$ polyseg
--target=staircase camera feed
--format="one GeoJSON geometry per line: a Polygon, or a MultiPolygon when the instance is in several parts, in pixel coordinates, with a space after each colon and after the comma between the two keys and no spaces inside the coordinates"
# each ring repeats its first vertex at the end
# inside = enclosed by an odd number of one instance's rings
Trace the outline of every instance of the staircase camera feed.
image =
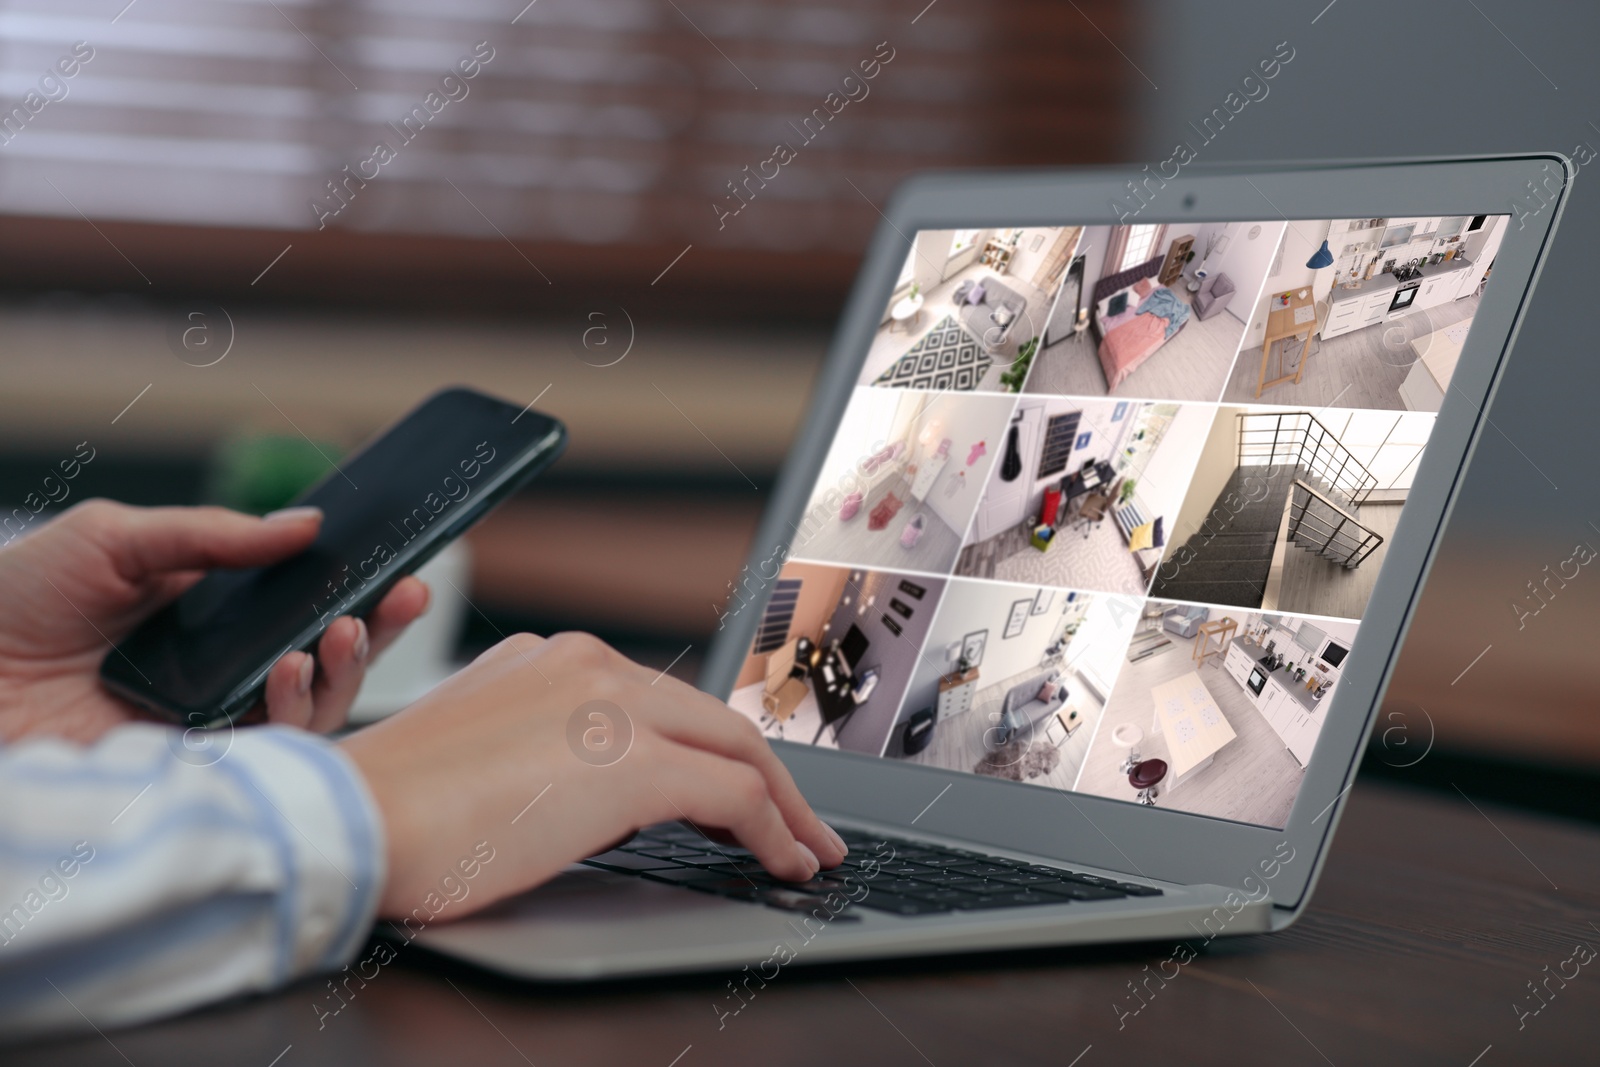
{"type": "Polygon", "coordinates": [[[768,574],[753,645],[729,701],[770,737],[1277,829],[1287,823],[1421,461],[1510,217],[1467,215],[918,231],[909,248],[780,571],[768,574]]]}

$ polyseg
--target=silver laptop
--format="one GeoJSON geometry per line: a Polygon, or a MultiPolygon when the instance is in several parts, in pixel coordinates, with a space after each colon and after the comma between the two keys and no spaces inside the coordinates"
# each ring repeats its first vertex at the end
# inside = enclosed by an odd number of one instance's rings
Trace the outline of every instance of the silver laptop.
{"type": "Polygon", "coordinates": [[[661,827],[465,922],[428,926],[414,942],[511,976],[562,981],[706,970],[761,974],[787,964],[1136,939],[1197,940],[1286,929],[1307,906],[1431,559],[1562,207],[1572,165],[1555,155],[1253,168],[943,174],[913,179],[886,205],[809,409],[706,662],[701,685],[762,726],[814,808],[851,842],[848,864],[801,886],[774,882],[744,853],[680,825],[661,827]]]}

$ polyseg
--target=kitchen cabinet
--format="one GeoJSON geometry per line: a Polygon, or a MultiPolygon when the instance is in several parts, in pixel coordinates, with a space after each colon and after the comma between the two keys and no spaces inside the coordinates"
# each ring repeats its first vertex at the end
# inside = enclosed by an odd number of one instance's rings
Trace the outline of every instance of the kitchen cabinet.
{"type": "Polygon", "coordinates": [[[1281,680],[1275,675],[1268,679],[1262,694],[1257,700],[1257,708],[1284,745],[1303,767],[1308,763],[1320,730],[1321,721],[1317,710],[1308,710],[1299,695],[1304,689],[1300,684],[1281,680]]]}
{"type": "Polygon", "coordinates": [[[1423,310],[1445,303],[1454,298],[1456,291],[1460,283],[1462,270],[1424,279],[1412,310],[1423,310]]]}
{"type": "MultiPolygon", "coordinates": [[[[1458,296],[1468,296],[1474,293],[1492,262],[1499,248],[1508,224],[1508,218],[1503,216],[1490,216],[1483,227],[1488,232],[1486,237],[1481,238],[1482,243],[1472,255],[1472,266],[1465,271],[1458,292],[1458,296]]],[[[1480,231],[1467,234],[1470,241],[1478,237],[1480,231]]]]}
{"type": "Polygon", "coordinates": [[[1237,684],[1248,690],[1248,684],[1249,676],[1255,665],[1250,656],[1236,644],[1230,642],[1225,658],[1224,667],[1237,684]]]}
{"type": "Polygon", "coordinates": [[[1366,298],[1362,305],[1362,320],[1360,325],[1372,325],[1384,320],[1393,297],[1393,293],[1387,289],[1372,294],[1366,298]]]}
{"type": "Polygon", "coordinates": [[[1309,762],[1318,736],[1320,723],[1316,716],[1297,708],[1294,712],[1294,719],[1287,732],[1285,740],[1291,753],[1304,768],[1309,762]]]}
{"type": "Polygon", "coordinates": [[[1325,339],[1338,336],[1364,324],[1363,301],[1356,299],[1345,299],[1333,303],[1320,335],[1325,339]]]}

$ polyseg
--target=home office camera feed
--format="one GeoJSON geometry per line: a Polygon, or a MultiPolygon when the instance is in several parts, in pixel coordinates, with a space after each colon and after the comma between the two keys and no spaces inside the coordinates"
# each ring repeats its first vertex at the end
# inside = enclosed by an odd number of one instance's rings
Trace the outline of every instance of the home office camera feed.
{"type": "Polygon", "coordinates": [[[845,411],[729,702],[773,737],[1272,828],[1286,825],[1468,332],[1509,219],[1505,215],[967,228],[914,234],[845,411]]]}

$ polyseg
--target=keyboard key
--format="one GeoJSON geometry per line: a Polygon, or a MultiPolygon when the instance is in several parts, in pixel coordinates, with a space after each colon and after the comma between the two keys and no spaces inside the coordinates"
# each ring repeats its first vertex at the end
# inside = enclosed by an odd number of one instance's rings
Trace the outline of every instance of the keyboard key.
{"type": "Polygon", "coordinates": [[[1004,874],[996,877],[996,881],[1016,886],[1029,886],[1043,884],[1056,884],[1060,881],[1055,877],[1034,873],[1021,869],[1014,869],[1004,874]]]}
{"type": "Polygon", "coordinates": [[[719,883],[727,883],[748,886],[755,881],[759,886],[759,880],[745,876],[731,876],[726,872],[693,868],[675,868],[666,870],[651,870],[638,872],[646,878],[696,888],[713,886],[719,883]]]}
{"type": "Polygon", "coordinates": [[[666,869],[678,869],[676,864],[671,861],[661,860],[617,850],[613,850],[582,862],[592,865],[616,870],[637,872],[666,869]]]}
{"type": "Polygon", "coordinates": [[[971,897],[967,902],[956,905],[960,910],[973,910],[1040,905],[1058,905],[1068,903],[1067,898],[1022,890],[1013,892],[978,896],[971,897]]]}
{"type": "Polygon", "coordinates": [[[964,890],[954,889],[933,889],[927,892],[919,894],[918,899],[939,903],[951,904],[958,907],[983,895],[964,890]]]}
{"type": "Polygon", "coordinates": [[[904,877],[916,877],[928,873],[931,868],[914,863],[896,861],[879,866],[881,873],[885,875],[904,877]]]}
{"type": "Polygon", "coordinates": [[[900,896],[888,893],[872,892],[861,900],[856,902],[857,906],[904,916],[913,916],[949,912],[953,905],[920,898],[900,896]]]}
{"type": "Polygon", "coordinates": [[[1080,884],[1068,881],[1034,886],[1033,891],[1043,894],[1063,897],[1071,900],[1086,901],[1117,899],[1125,898],[1128,894],[1112,888],[1080,884]]]}
{"type": "Polygon", "coordinates": [[[902,858],[929,867],[946,868],[972,862],[970,857],[956,855],[913,851],[902,858]]]}
{"type": "Polygon", "coordinates": [[[990,880],[977,876],[938,870],[930,870],[914,879],[932,887],[945,888],[980,887],[990,884],[990,880]]]}
{"type": "Polygon", "coordinates": [[[1139,896],[1139,897],[1164,895],[1162,889],[1131,883],[1118,883],[1113,887],[1130,896],[1139,896]]]}
{"type": "Polygon", "coordinates": [[[655,859],[667,860],[672,859],[689,859],[711,857],[719,861],[725,861],[723,857],[706,851],[672,846],[664,846],[630,850],[636,854],[655,859]]]}
{"type": "Polygon", "coordinates": [[[988,877],[1001,876],[1011,873],[1016,869],[1011,866],[993,862],[971,862],[952,866],[950,870],[966,874],[988,877]]]}

